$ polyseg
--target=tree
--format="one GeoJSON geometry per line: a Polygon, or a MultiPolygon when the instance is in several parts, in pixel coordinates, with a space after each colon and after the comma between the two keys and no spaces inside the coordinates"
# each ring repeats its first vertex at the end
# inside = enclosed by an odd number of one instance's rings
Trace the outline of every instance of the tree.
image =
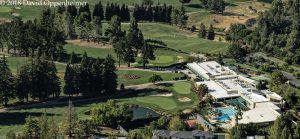
{"type": "Polygon", "coordinates": [[[263,135],[263,136],[266,135],[265,131],[258,126],[259,125],[252,123],[248,123],[250,124],[239,124],[235,126],[231,129],[230,135],[232,139],[240,139],[248,136],[263,135]]]}
{"type": "Polygon", "coordinates": [[[154,3],[153,0],[143,0],[142,4],[145,5],[152,5],[154,3]]]}
{"type": "Polygon", "coordinates": [[[103,88],[104,92],[109,93],[115,93],[118,85],[117,80],[117,74],[115,73],[116,69],[114,62],[115,64],[115,62],[112,57],[113,56],[109,55],[104,59],[103,66],[103,71],[102,76],[103,74],[103,79],[104,83],[103,84],[103,88]]]}
{"type": "Polygon", "coordinates": [[[180,118],[179,116],[175,116],[173,117],[172,117],[169,123],[169,125],[168,129],[172,131],[185,131],[187,126],[186,125],[180,118]]]}
{"type": "Polygon", "coordinates": [[[63,116],[64,119],[62,123],[62,130],[64,134],[70,136],[68,137],[73,137],[73,134],[76,133],[76,130],[78,122],[78,118],[74,108],[71,101],[69,99],[69,106],[67,107],[66,108],[65,112],[63,116]]]}
{"type": "Polygon", "coordinates": [[[271,78],[269,82],[269,86],[270,90],[274,91],[277,90],[278,87],[283,84],[287,81],[287,79],[280,71],[276,71],[271,74],[271,78]]]}
{"type": "Polygon", "coordinates": [[[26,122],[24,126],[23,133],[22,133],[26,139],[30,139],[39,138],[40,136],[40,130],[41,130],[39,126],[38,125],[38,121],[34,119],[30,118],[32,117],[30,116],[26,118],[26,122]]]}
{"type": "Polygon", "coordinates": [[[28,65],[23,65],[20,69],[20,70],[17,76],[16,81],[15,87],[16,91],[16,97],[20,100],[24,100],[24,98],[27,102],[29,98],[29,97],[31,94],[31,83],[30,85],[31,81],[30,68],[28,65]]]}
{"type": "Polygon", "coordinates": [[[8,102],[10,98],[14,98],[15,95],[14,78],[8,66],[7,61],[5,56],[3,55],[1,60],[0,61],[0,74],[0,102],[4,104],[4,106],[7,106],[8,102]]]}
{"type": "Polygon", "coordinates": [[[109,100],[105,103],[101,104],[96,107],[94,107],[91,111],[92,120],[98,125],[103,126],[116,127],[121,124],[123,124],[130,121],[132,118],[132,112],[127,105],[121,104],[117,104],[116,101],[112,100],[109,100]]]}
{"type": "Polygon", "coordinates": [[[112,17],[110,23],[109,21],[109,26],[106,31],[112,43],[114,43],[120,40],[120,38],[124,36],[124,32],[122,32],[121,27],[121,21],[120,17],[115,15],[115,16],[112,17]]]}
{"type": "Polygon", "coordinates": [[[179,0],[182,4],[189,3],[190,3],[191,0],[179,0]]]}
{"type": "Polygon", "coordinates": [[[206,38],[206,32],[207,34],[205,26],[202,22],[200,25],[200,27],[198,35],[199,38],[206,38]]]}
{"type": "Polygon", "coordinates": [[[178,15],[177,16],[177,22],[179,27],[181,28],[185,28],[187,23],[188,17],[186,14],[185,9],[182,5],[178,15]]]}
{"type": "Polygon", "coordinates": [[[54,117],[52,117],[49,123],[49,126],[48,137],[56,139],[54,138],[57,138],[59,135],[59,130],[60,132],[58,125],[57,126],[57,121],[54,120],[54,117]]]}
{"type": "Polygon", "coordinates": [[[153,74],[149,79],[149,81],[153,83],[154,84],[159,81],[162,81],[163,80],[161,76],[156,74],[153,74]]]}
{"type": "Polygon", "coordinates": [[[142,57],[141,60],[142,64],[143,62],[143,66],[144,70],[146,68],[146,64],[150,63],[149,62],[149,60],[155,60],[155,57],[153,47],[149,45],[147,44],[148,43],[144,44],[141,50],[142,57]]]}
{"type": "Polygon", "coordinates": [[[212,25],[211,24],[207,32],[207,39],[212,40],[216,39],[215,38],[215,34],[214,29],[212,25]]]}
{"type": "Polygon", "coordinates": [[[40,129],[40,138],[43,139],[47,139],[48,137],[48,132],[50,128],[49,127],[48,122],[48,118],[46,114],[44,114],[39,118],[38,123],[38,125],[40,129]]]}
{"type": "Polygon", "coordinates": [[[104,14],[103,7],[101,2],[100,0],[98,4],[95,4],[92,15],[93,15],[94,18],[98,18],[102,20],[104,19],[104,14]]]}
{"type": "Polygon", "coordinates": [[[267,89],[266,88],[266,86],[265,82],[264,82],[261,80],[259,80],[257,86],[255,87],[259,90],[267,89]]]}
{"type": "Polygon", "coordinates": [[[201,98],[207,94],[208,94],[208,90],[209,92],[207,85],[203,84],[201,84],[197,87],[196,92],[201,98]]]}
{"type": "Polygon", "coordinates": [[[224,65],[223,58],[221,54],[219,53],[218,52],[218,56],[216,61],[221,65],[224,65]]]}
{"type": "Polygon", "coordinates": [[[17,139],[17,136],[14,132],[10,131],[7,133],[6,134],[6,139],[17,139]]]}
{"type": "Polygon", "coordinates": [[[240,62],[244,60],[245,55],[247,54],[245,49],[243,48],[238,44],[234,43],[234,44],[229,45],[227,52],[227,56],[228,56],[235,59],[236,60],[240,62]]]}

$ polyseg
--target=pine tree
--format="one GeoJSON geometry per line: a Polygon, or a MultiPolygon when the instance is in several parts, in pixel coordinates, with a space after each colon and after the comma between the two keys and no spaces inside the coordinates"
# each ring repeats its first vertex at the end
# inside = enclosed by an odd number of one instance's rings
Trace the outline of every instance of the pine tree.
{"type": "Polygon", "coordinates": [[[124,32],[122,32],[121,25],[121,21],[120,17],[116,16],[113,16],[111,19],[111,23],[110,21],[109,26],[106,31],[108,33],[108,37],[109,37],[111,42],[114,43],[118,41],[121,37],[124,37],[124,32]]]}
{"type": "Polygon", "coordinates": [[[155,57],[153,47],[147,44],[144,44],[141,50],[142,57],[141,61],[143,64],[143,68],[146,68],[146,64],[150,63],[149,62],[149,60],[155,60],[155,57]]]}
{"type": "Polygon", "coordinates": [[[46,114],[44,114],[39,118],[38,123],[39,121],[40,134],[40,138],[43,139],[48,139],[48,130],[49,132],[48,118],[46,114]]]}
{"type": "Polygon", "coordinates": [[[7,61],[5,56],[3,55],[0,61],[0,94],[0,102],[4,104],[4,106],[7,106],[8,102],[10,98],[14,98],[15,94],[14,82],[14,78],[11,71],[8,66],[7,61]]]}
{"type": "Polygon", "coordinates": [[[215,36],[215,34],[214,29],[212,25],[210,25],[210,26],[207,33],[207,39],[212,40],[214,40],[215,36]]]}
{"type": "Polygon", "coordinates": [[[112,10],[108,1],[106,6],[105,13],[105,19],[106,21],[110,21],[112,16],[112,10]]]}
{"type": "Polygon", "coordinates": [[[104,14],[103,7],[101,2],[100,0],[98,4],[95,4],[93,11],[93,15],[92,13],[93,17],[93,18],[97,17],[102,20],[104,19],[104,14]]]}
{"type": "Polygon", "coordinates": [[[23,65],[20,69],[20,70],[17,76],[16,83],[15,88],[16,86],[16,95],[19,100],[24,100],[24,98],[27,102],[28,101],[30,94],[31,90],[30,86],[31,88],[30,79],[30,67],[27,66],[29,65],[23,65]]]}
{"type": "Polygon", "coordinates": [[[206,32],[207,34],[205,26],[202,22],[200,25],[200,27],[198,35],[199,38],[206,38],[206,32]]]}
{"type": "Polygon", "coordinates": [[[50,139],[56,139],[59,135],[59,128],[57,124],[57,121],[54,120],[54,117],[52,117],[49,123],[49,127],[48,136],[50,139]]]}
{"type": "Polygon", "coordinates": [[[73,137],[73,134],[76,133],[76,129],[78,124],[78,118],[72,103],[73,102],[69,101],[69,106],[67,107],[66,108],[65,112],[63,116],[64,120],[62,122],[62,130],[64,134],[70,136],[68,137],[73,137]]]}
{"type": "Polygon", "coordinates": [[[103,63],[103,79],[104,83],[103,84],[103,88],[105,93],[115,93],[118,85],[117,82],[117,74],[115,73],[116,69],[115,64],[114,66],[115,61],[113,59],[111,55],[108,55],[105,59],[103,63]]]}
{"type": "Polygon", "coordinates": [[[30,116],[26,118],[26,122],[23,129],[23,133],[24,137],[28,139],[39,138],[40,136],[40,132],[41,130],[39,126],[38,125],[38,121],[34,119],[30,118],[32,117],[30,116]]]}

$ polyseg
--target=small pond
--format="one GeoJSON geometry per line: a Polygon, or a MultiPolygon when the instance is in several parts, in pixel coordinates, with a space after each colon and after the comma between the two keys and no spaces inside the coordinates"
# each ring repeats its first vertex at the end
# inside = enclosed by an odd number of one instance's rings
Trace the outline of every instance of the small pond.
{"type": "Polygon", "coordinates": [[[159,116],[161,115],[156,112],[148,108],[142,107],[134,107],[132,108],[133,114],[133,120],[139,119],[143,119],[153,117],[153,118],[156,117],[161,117],[159,116]]]}

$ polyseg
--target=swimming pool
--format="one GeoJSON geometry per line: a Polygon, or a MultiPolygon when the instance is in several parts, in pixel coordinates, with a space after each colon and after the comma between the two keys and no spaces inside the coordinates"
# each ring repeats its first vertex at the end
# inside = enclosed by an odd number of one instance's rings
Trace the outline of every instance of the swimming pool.
{"type": "Polygon", "coordinates": [[[227,121],[233,118],[234,118],[235,115],[237,111],[233,108],[229,107],[219,107],[221,108],[216,108],[216,111],[221,113],[223,114],[215,119],[222,121],[227,121]]]}

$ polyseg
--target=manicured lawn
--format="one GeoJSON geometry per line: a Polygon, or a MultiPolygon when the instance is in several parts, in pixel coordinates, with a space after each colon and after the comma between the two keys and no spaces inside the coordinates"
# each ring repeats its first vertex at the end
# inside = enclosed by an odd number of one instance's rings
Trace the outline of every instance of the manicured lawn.
{"type": "Polygon", "coordinates": [[[181,94],[190,94],[191,92],[191,83],[187,82],[177,82],[176,84],[175,82],[172,88],[178,93],[181,94]]]}
{"type": "MultiPolygon", "coordinates": [[[[62,116],[66,110],[66,106],[58,106],[60,107],[40,108],[27,109],[17,110],[11,110],[7,112],[3,113],[0,113],[0,139],[5,138],[6,133],[10,131],[19,132],[21,132],[26,118],[30,115],[33,117],[40,117],[43,113],[47,113],[48,116],[54,116],[54,119],[59,123],[63,120],[62,116]]],[[[96,104],[90,104],[88,105],[75,105],[75,111],[77,114],[79,118],[84,119],[89,117],[83,113],[87,112],[93,106],[96,104]]]]}
{"type": "Polygon", "coordinates": [[[2,6],[0,8],[0,13],[7,13],[11,11],[11,8],[10,7],[2,6]]]}
{"type": "MultiPolygon", "coordinates": [[[[142,106],[149,107],[164,112],[175,113],[182,110],[195,107],[198,101],[196,96],[194,93],[188,94],[181,94],[173,90],[172,87],[165,87],[173,92],[173,96],[168,97],[154,96],[139,96],[121,99],[117,99],[120,103],[133,104],[137,104],[142,106]],[[187,97],[192,100],[189,102],[179,102],[177,99],[181,97],[187,97]]],[[[6,133],[10,131],[21,132],[26,118],[30,115],[33,117],[38,117],[45,113],[49,116],[54,116],[57,123],[61,123],[66,107],[64,106],[54,106],[56,107],[33,108],[29,109],[15,110],[10,110],[4,113],[0,113],[0,128],[0,138],[5,138],[6,133]]],[[[96,102],[98,103],[84,104],[85,105],[79,104],[74,104],[75,110],[80,119],[85,119],[90,117],[84,113],[89,110],[96,105],[103,102],[96,102]]],[[[175,88],[180,87],[184,87],[188,88],[187,84],[190,82],[178,82],[180,83],[171,84],[175,88]]]]}
{"type": "MultiPolygon", "coordinates": [[[[189,32],[181,30],[179,28],[172,26],[163,24],[149,23],[140,23],[139,26],[141,30],[142,30],[145,37],[146,38],[161,40],[168,45],[167,46],[167,47],[186,52],[192,52],[213,53],[222,53],[226,52],[228,43],[213,41],[205,39],[202,39],[198,38],[196,34],[189,32]]],[[[124,29],[128,26],[129,25],[125,24],[124,29]]]]}
{"type": "MultiPolygon", "coordinates": [[[[171,83],[164,87],[163,88],[168,90],[174,94],[171,96],[140,96],[129,98],[124,99],[120,99],[121,104],[122,103],[129,104],[133,104],[140,105],[145,107],[149,107],[156,110],[163,112],[175,113],[182,110],[195,107],[198,101],[198,97],[193,93],[186,93],[186,91],[190,89],[190,82],[178,82],[174,83],[171,83]],[[178,99],[183,97],[186,97],[190,99],[192,100],[188,102],[180,102],[178,99]],[[177,89],[183,87],[185,89],[177,89]]],[[[158,86],[162,87],[161,85],[158,86]]]]}
{"type": "MultiPolygon", "coordinates": [[[[77,46],[70,44],[68,44],[64,47],[67,53],[72,53],[73,51],[80,56],[85,52],[87,52],[87,54],[89,57],[98,58],[104,58],[109,54],[113,57],[117,65],[118,63],[118,59],[113,49],[114,48],[99,48],[85,47],[77,46]]],[[[148,66],[166,66],[180,62],[180,60],[184,60],[183,61],[186,59],[187,55],[173,51],[169,50],[160,49],[156,49],[155,51],[155,55],[157,58],[149,63],[148,66]]],[[[132,66],[141,66],[142,64],[138,63],[140,64],[132,64],[132,66]]],[[[125,63],[121,61],[122,66],[123,65],[127,65],[125,63]]],[[[138,57],[136,60],[138,62],[140,61],[138,57]]]]}
{"type": "Polygon", "coordinates": [[[137,97],[136,100],[137,101],[141,103],[145,103],[151,105],[155,105],[159,107],[167,110],[171,110],[176,108],[177,106],[176,102],[174,100],[167,97],[163,97],[151,96],[148,96],[144,97],[137,97]]]}
{"type": "Polygon", "coordinates": [[[164,55],[158,55],[160,56],[156,56],[156,59],[152,61],[150,61],[150,63],[154,64],[158,63],[156,64],[165,64],[170,63],[174,61],[174,58],[172,56],[164,55]]]}
{"type": "Polygon", "coordinates": [[[118,72],[117,70],[118,78],[118,83],[121,84],[123,83],[125,85],[133,85],[140,84],[149,83],[149,78],[154,74],[160,75],[163,79],[165,81],[170,81],[174,79],[176,77],[180,77],[184,75],[177,73],[162,73],[146,71],[130,70],[119,70],[118,72]],[[139,77],[135,79],[134,78],[134,77],[139,77]]]}
{"type": "Polygon", "coordinates": [[[65,49],[67,53],[72,53],[74,50],[74,53],[82,55],[85,51],[89,57],[98,58],[98,57],[100,58],[104,58],[108,56],[106,55],[110,55],[109,54],[114,57],[113,58],[117,59],[117,55],[116,57],[114,50],[110,48],[99,48],[85,47],[77,46],[70,44],[66,44],[68,45],[65,45],[64,49],[65,49]]]}
{"type": "MultiPolygon", "coordinates": [[[[18,57],[8,56],[10,57],[6,57],[8,62],[9,67],[12,71],[13,74],[16,74],[17,72],[24,64],[29,63],[30,63],[31,59],[32,58],[22,57],[18,57]]],[[[56,65],[57,70],[59,74],[61,74],[65,72],[65,69],[66,65],[61,63],[55,63],[56,65]]]]}

